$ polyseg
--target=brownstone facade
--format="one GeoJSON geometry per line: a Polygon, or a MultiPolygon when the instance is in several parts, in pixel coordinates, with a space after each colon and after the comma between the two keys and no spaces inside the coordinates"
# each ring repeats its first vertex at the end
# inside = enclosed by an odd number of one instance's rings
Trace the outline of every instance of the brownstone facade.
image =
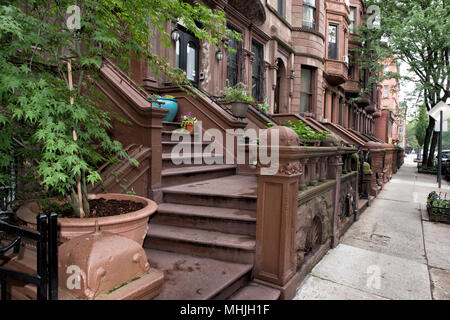
{"type": "MultiPolygon", "coordinates": [[[[368,75],[364,70],[360,70],[355,62],[356,58],[349,48],[362,45],[355,40],[354,25],[362,24],[365,11],[364,2],[359,0],[343,1],[321,0],[253,0],[249,1],[219,0],[209,0],[205,2],[212,8],[225,10],[228,22],[228,27],[241,33],[243,41],[239,43],[230,41],[228,45],[236,49],[236,53],[205,43],[193,41],[188,43],[191,56],[184,57],[186,50],[179,49],[187,42],[173,42],[173,48],[163,48],[156,39],[153,45],[158,54],[168,57],[174,65],[185,69],[195,85],[213,95],[220,96],[228,80],[232,84],[239,82],[246,84],[249,92],[259,101],[267,100],[272,114],[298,114],[314,117],[320,121],[337,123],[365,134],[374,134],[374,118],[381,116],[379,105],[381,88],[375,88],[372,93],[363,97],[358,103],[351,103],[351,98],[357,97],[367,84],[368,75]],[[191,66],[179,62],[184,59],[193,61],[191,66]],[[219,61],[217,52],[223,53],[223,58],[219,61]]],[[[167,86],[166,79],[158,79],[152,75],[145,63],[133,63],[134,79],[145,86],[149,91],[167,86]]],[[[168,23],[167,31],[177,30],[184,36],[183,26],[168,23]]]]}

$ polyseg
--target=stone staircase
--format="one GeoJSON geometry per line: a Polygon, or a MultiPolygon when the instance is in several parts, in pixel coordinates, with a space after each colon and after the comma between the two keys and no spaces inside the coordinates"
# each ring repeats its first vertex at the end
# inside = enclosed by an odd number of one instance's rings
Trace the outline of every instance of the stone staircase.
{"type": "MultiPolygon", "coordinates": [[[[166,279],[163,291],[157,299],[279,299],[280,291],[252,282],[252,272],[255,258],[256,208],[256,193],[257,181],[255,176],[236,175],[236,165],[208,164],[189,164],[175,165],[172,161],[170,152],[175,144],[170,138],[173,130],[179,128],[179,123],[163,123],[162,143],[163,149],[163,161],[162,180],[163,201],[159,206],[158,211],[150,220],[148,233],[144,244],[150,263],[154,267],[164,271],[166,279]]],[[[202,158],[202,154],[193,154],[191,160],[202,158]]],[[[202,150],[208,144],[201,142],[202,150]]]]}

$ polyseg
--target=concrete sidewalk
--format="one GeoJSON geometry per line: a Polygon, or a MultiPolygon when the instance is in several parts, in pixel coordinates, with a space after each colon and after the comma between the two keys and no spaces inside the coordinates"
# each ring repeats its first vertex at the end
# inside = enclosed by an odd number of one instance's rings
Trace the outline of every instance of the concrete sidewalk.
{"type": "MultiPolygon", "coordinates": [[[[430,222],[426,212],[426,199],[429,193],[434,190],[438,191],[436,177],[432,175],[417,174],[416,164],[413,162],[414,156],[408,156],[403,166],[361,216],[346,233],[337,247],[329,252],[302,283],[297,291],[296,300],[313,299],[450,299],[450,225],[430,222]]],[[[442,192],[447,192],[450,199],[450,186],[447,181],[443,180],[442,192]]]]}

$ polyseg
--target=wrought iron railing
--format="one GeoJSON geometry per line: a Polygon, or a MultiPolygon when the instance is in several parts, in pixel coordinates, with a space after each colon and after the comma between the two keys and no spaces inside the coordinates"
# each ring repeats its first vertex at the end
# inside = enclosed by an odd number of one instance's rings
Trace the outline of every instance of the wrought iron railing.
{"type": "Polygon", "coordinates": [[[10,224],[5,221],[0,221],[0,231],[4,231],[9,235],[14,235],[15,237],[10,243],[3,247],[0,247],[0,256],[4,255],[12,249],[15,254],[19,253],[22,237],[36,241],[37,258],[36,263],[36,273],[30,274],[0,266],[0,272],[1,300],[6,300],[8,296],[8,280],[14,280],[35,285],[37,286],[37,300],[58,300],[58,270],[57,247],[57,213],[52,213],[48,215],[40,214],[37,218],[37,231],[33,231],[10,224]]]}

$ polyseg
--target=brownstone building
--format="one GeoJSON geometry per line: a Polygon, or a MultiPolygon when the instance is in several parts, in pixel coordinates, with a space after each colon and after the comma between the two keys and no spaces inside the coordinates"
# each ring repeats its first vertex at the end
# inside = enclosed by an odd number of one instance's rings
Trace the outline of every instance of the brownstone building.
{"type": "MultiPolygon", "coordinates": [[[[362,45],[355,38],[354,27],[362,23],[365,12],[364,2],[359,0],[344,1],[322,0],[268,0],[264,1],[206,0],[209,7],[226,10],[228,27],[242,34],[242,42],[231,40],[228,45],[237,50],[233,52],[201,42],[186,32],[181,23],[177,25],[168,22],[167,30],[177,32],[180,36],[170,49],[164,48],[155,39],[154,46],[158,53],[168,57],[174,64],[187,72],[187,77],[196,86],[215,96],[220,96],[227,82],[233,85],[239,82],[246,84],[249,91],[257,101],[267,101],[270,106],[270,114],[289,114],[304,115],[315,118],[319,121],[335,123],[365,134],[374,135],[374,119],[380,116],[379,107],[379,96],[382,88],[377,88],[369,95],[365,95],[357,103],[351,103],[351,98],[357,97],[367,84],[367,72],[359,69],[350,48],[362,45]]],[[[134,66],[134,78],[150,91],[168,85],[165,79],[156,79],[143,62],[134,66]]]]}

